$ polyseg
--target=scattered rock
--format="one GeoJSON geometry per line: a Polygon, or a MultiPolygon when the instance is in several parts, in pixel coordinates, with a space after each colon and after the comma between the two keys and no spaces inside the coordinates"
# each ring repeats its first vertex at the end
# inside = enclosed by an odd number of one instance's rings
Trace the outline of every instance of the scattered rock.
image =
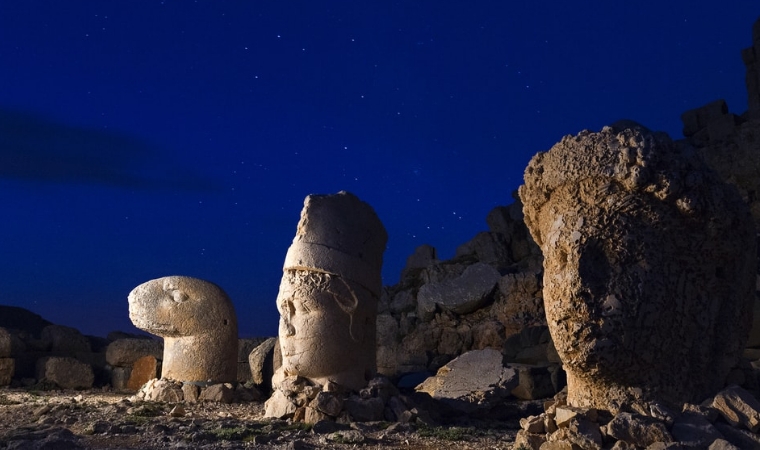
{"type": "Polygon", "coordinates": [[[70,357],[46,357],[37,361],[37,379],[51,382],[64,389],[87,389],[93,387],[94,375],[92,368],[88,365],[70,357]]]}

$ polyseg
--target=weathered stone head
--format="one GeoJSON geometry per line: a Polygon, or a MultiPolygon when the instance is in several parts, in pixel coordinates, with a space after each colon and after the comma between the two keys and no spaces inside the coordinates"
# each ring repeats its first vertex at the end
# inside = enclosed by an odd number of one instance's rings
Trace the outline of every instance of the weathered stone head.
{"type": "Polygon", "coordinates": [[[381,275],[382,257],[387,239],[386,231],[371,207],[350,193],[342,191],[334,195],[311,195],[306,198],[295,238],[287,253],[277,304],[281,316],[279,334],[283,365],[275,376],[275,383],[284,377],[298,375],[321,385],[331,381],[349,389],[357,390],[365,386],[376,372],[376,313],[382,285],[381,275]]]}
{"type": "Polygon", "coordinates": [[[626,127],[606,127],[599,133],[586,132],[564,138],[549,151],[535,155],[525,172],[525,183],[518,192],[524,204],[525,222],[544,255],[544,296],[547,319],[551,334],[568,376],[568,402],[574,406],[588,406],[616,410],[625,406],[643,406],[655,400],[677,405],[684,402],[699,402],[722,387],[729,370],[735,365],[746,340],[751,320],[755,275],[755,239],[752,219],[735,189],[721,182],[684,143],[674,143],[664,134],[654,134],[640,126],[628,123],[626,127]]]}
{"type": "Polygon", "coordinates": [[[170,276],[149,281],[134,288],[128,297],[130,318],[135,326],[147,332],[164,338],[164,351],[161,377],[186,382],[235,382],[237,375],[237,360],[238,332],[236,315],[231,301],[223,290],[210,282],[183,276],[170,276]]]}

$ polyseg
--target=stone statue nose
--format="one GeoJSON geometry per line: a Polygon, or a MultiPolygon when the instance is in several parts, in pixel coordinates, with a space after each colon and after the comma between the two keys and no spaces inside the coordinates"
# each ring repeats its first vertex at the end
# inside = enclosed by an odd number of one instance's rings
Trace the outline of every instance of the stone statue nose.
{"type": "Polygon", "coordinates": [[[294,336],[296,331],[295,328],[292,324],[287,318],[283,318],[282,320],[281,333],[288,337],[293,336],[294,336]]]}

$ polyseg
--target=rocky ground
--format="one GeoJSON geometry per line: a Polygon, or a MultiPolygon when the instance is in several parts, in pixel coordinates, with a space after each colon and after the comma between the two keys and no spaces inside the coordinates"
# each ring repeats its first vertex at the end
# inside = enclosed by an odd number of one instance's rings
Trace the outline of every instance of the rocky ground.
{"type": "MultiPolygon", "coordinates": [[[[75,391],[16,389],[0,389],[0,449],[156,449],[177,448],[230,449],[255,447],[262,449],[372,448],[437,449],[511,449],[519,426],[518,421],[461,421],[455,425],[431,426],[382,422],[345,424],[321,423],[313,426],[263,418],[263,402],[230,404],[202,403],[181,405],[138,401],[131,394],[99,391],[75,391]]],[[[515,409],[524,409],[527,405],[515,404],[515,409]]]]}

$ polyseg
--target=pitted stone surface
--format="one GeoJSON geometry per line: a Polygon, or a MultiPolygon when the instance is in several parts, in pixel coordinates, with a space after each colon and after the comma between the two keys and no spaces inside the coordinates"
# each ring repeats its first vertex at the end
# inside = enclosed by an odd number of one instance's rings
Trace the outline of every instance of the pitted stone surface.
{"type": "Polygon", "coordinates": [[[164,348],[162,368],[162,377],[182,381],[222,383],[236,381],[237,373],[238,332],[236,315],[231,301],[221,288],[209,282],[193,278],[180,276],[171,276],[148,281],[135,288],[129,295],[130,318],[136,327],[164,338],[164,348]]]}
{"type": "Polygon", "coordinates": [[[498,271],[492,266],[479,262],[466,268],[460,277],[451,280],[427,284],[421,287],[418,294],[418,308],[422,308],[427,311],[435,311],[436,305],[444,309],[460,314],[470,313],[482,307],[486,301],[501,277],[498,271]]]}
{"type": "Polygon", "coordinates": [[[666,135],[650,132],[639,125],[628,123],[624,126],[606,127],[599,133],[584,131],[574,137],[567,136],[549,151],[535,155],[525,172],[525,185],[519,188],[527,225],[544,255],[544,299],[548,323],[556,349],[568,372],[568,404],[615,410],[627,403],[644,403],[657,398],[670,403],[699,402],[721,388],[731,367],[736,363],[749,331],[756,270],[755,233],[750,214],[735,189],[719,180],[685,143],[673,143],[666,135]]]}

